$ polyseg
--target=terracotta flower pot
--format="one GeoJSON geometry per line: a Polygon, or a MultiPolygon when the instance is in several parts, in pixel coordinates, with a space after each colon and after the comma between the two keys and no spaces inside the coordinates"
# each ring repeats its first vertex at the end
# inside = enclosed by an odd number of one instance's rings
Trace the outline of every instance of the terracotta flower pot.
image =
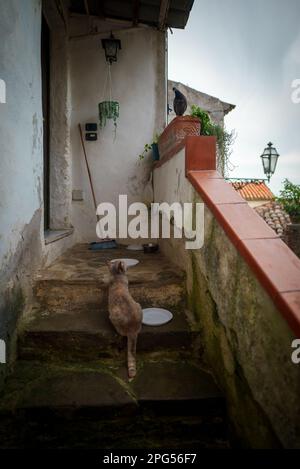
{"type": "Polygon", "coordinates": [[[158,145],[160,160],[167,160],[183,148],[185,144],[185,140],[187,136],[199,136],[201,129],[201,123],[199,119],[194,117],[188,116],[178,116],[170,122],[170,123],[165,129],[159,138],[158,145]]]}

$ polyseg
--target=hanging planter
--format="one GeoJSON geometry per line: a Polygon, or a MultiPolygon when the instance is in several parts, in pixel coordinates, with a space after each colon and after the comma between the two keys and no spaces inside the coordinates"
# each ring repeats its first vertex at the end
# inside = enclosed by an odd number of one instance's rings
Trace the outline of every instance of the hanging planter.
{"type": "Polygon", "coordinates": [[[99,120],[100,126],[101,128],[105,127],[107,120],[108,119],[112,119],[116,128],[117,124],[117,119],[119,116],[119,103],[116,101],[104,101],[100,103],[99,104],[99,120]]]}
{"type": "Polygon", "coordinates": [[[99,122],[100,128],[104,128],[106,125],[108,119],[113,120],[114,128],[114,139],[116,138],[117,120],[119,117],[119,102],[113,100],[112,86],[111,67],[111,62],[107,62],[107,73],[104,85],[102,96],[102,101],[98,104],[99,114],[99,122]]]}

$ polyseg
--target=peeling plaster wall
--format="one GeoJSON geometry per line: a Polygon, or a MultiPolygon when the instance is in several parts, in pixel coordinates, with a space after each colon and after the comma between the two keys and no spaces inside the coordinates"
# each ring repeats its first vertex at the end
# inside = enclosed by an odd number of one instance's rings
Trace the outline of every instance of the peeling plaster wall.
{"type": "MultiPolygon", "coordinates": [[[[40,0],[0,0],[0,77],[6,82],[6,104],[0,103],[0,265],[1,269],[0,286],[0,338],[7,341],[8,360],[12,359],[15,326],[19,315],[22,311],[34,270],[40,262],[42,247],[41,236],[42,214],[42,122],[40,56],[40,26],[41,4],[40,0]]],[[[6,369],[6,365],[0,365],[0,381],[6,369]]]]}
{"type": "Polygon", "coordinates": [[[51,29],[50,23],[51,34],[50,32],[50,53],[51,57],[50,62],[51,69],[50,70],[50,230],[56,230],[67,229],[71,227],[72,183],[71,153],[70,148],[70,129],[71,109],[70,84],[68,42],[65,32],[61,27],[51,29]]]}
{"type": "MultiPolygon", "coordinates": [[[[120,102],[120,116],[117,122],[117,131],[115,141],[113,133],[113,123],[109,121],[104,129],[98,129],[98,142],[85,142],[89,162],[95,189],[97,202],[112,202],[117,206],[119,194],[127,194],[129,203],[142,200],[142,194],[151,169],[151,159],[150,155],[140,162],[139,155],[143,150],[145,143],[151,142],[156,132],[160,132],[165,125],[166,107],[165,50],[165,34],[148,28],[129,31],[118,32],[115,36],[122,40],[122,49],[119,53],[117,63],[112,64],[113,98],[120,102]]],[[[76,231],[78,241],[92,241],[96,239],[96,218],[78,130],[78,122],[83,126],[88,122],[98,122],[98,103],[103,100],[103,87],[106,74],[106,66],[104,54],[99,36],[70,40],[72,94],[72,123],[71,130],[73,181],[73,189],[84,190],[84,201],[72,203],[72,222],[76,231]]]]}
{"type": "MultiPolygon", "coordinates": [[[[160,240],[160,247],[168,257],[186,272],[189,307],[189,317],[192,327],[201,332],[205,360],[214,371],[215,376],[227,399],[228,410],[234,434],[242,445],[254,448],[271,448],[283,446],[287,448],[300,448],[300,368],[291,361],[291,343],[295,337],[284,319],[247,264],[235,248],[206,205],[204,215],[204,246],[198,250],[186,250],[182,239],[160,240]]],[[[155,202],[203,202],[185,176],[184,149],[158,169],[154,169],[154,186],[155,202]]]]}

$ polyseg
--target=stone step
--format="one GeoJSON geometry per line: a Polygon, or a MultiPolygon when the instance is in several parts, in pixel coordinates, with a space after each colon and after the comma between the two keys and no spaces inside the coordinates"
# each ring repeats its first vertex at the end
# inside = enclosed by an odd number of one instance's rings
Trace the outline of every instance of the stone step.
{"type": "Polygon", "coordinates": [[[113,249],[100,251],[88,251],[88,245],[75,245],[49,267],[39,272],[36,281],[34,291],[37,304],[44,310],[58,311],[84,307],[107,307],[107,299],[109,275],[106,261],[118,258],[133,258],[139,260],[139,264],[128,269],[128,275],[130,291],[135,300],[145,307],[155,306],[169,308],[177,308],[183,305],[185,294],[184,274],[176,268],[160,253],[146,254],[139,251],[129,251],[124,248],[113,249]]]}
{"type": "MultiPolygon", "coordinates": [[[[24,323],[18,338],[18,355],[20,359],[47,360],[92,360],[105,357],[125,356],[126,350],[126,339],[117,334],[108,317],[108,311],[90,307],[86,309],[76,309],[59,311],[34,311],[31,318],[24,323]]],[[[143,352],[165,350],[192,350],[197,341],[199,333],[190,330],[184,311],[178,311],[172,310],[174,316],[171,322],[159,327],[143,326],[138,339],[137,350],[143,352]]]]}
{"type": "Polygon", "coordinates": [[[224,401],[210,374],[200,368],[193,363],[177,357],[177,361],[166,360],[140,362],[137,377],[129,384],[125,368],[113,361],[104,361],[96,363],[66,364],[54,365],[20,360],[13,375],[8,379],[5,394],[1,396],[0,413],[0,448],[20,447],[54,448],[92,448],[187,447],[191,446],[216,448],[228,446],[226,424],[226,415],[224,401]]]}

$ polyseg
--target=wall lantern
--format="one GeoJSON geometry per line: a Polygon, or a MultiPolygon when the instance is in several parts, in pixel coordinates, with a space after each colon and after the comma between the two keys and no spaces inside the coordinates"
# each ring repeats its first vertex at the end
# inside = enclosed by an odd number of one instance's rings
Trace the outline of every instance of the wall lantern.
{"type": "Polygon", "coordinates": [[[121,42],[120,40],[115,38],[112,33],[110,37],[106,39],[102,39],[102,46],[105,50],[105,57],[107,62],[111,64],[117,61],[117,56],[118,50],[122,49],[121,48],[121,42]]]}
{"type": "Polygon", "coordinates": [[[271,177],[274,173],[276,168],[277,162],[279,155],[277,152],[276,148],[271,145],[274,145],[270,142],[269,142],[267,147],[265,148],[263,153],[261,156],[263,167],[264,172],[267,177],[269,183],[271,177]]]}

